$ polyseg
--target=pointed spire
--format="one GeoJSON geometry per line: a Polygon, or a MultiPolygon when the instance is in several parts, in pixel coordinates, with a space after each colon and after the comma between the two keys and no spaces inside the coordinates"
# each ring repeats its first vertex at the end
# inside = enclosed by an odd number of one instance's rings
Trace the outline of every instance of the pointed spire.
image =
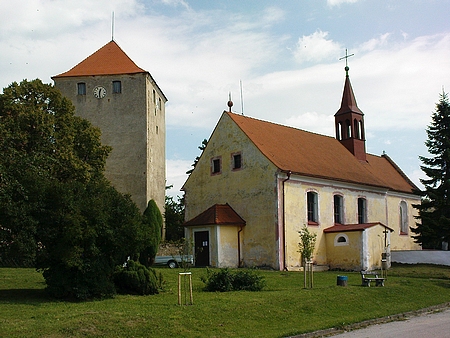
{"type": "Polygon", "coordinates": [[[343,93],[341,104],[340,108],[335,115],[335,116],[343,114],[348,112],[352,112],[360,114],[363,114],[361,110],[358,108],[353,90],[350,81],[348,73],[348,67],[346,67],[346,76],[343,93]]]}

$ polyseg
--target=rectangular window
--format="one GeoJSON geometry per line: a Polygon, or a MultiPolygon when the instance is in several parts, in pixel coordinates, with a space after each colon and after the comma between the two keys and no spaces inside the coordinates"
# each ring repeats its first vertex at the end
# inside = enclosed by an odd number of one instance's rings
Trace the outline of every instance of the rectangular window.
{"type": "Polygon", "coordinates": [[[242,157],[241,153],[234,153],[236,154],[232,154],[232,170],[242,169],[242,157]]]}
{"type": "Polygon", "coordinates": [[[343,224],[343,197],[339,195],[334,195],[334,223],[337,224],[343,224]]]}
{"type": "Polygon", "coordinates": [[[221,172],[221,159],[220,157],[216,157],[211,160],[211,172],[213,175],[222,173],[221,172]]]}
{"type": "Polygon", "coordinates": [[[86,83],[82,82],[81,83],[77,83],[77,87],[78,95],[86,95],[86,83]]]}
{"type": "Polygon", "coordinates": [[[363,224],[367,223],[367,214],[366,199],[362,198],[358,198],[358,222],[359,224],[363,224]]]}
{"type": "Polygon", "coordinates": [[[113,81],[113,93],[121,93],[121,81],[113,81]]]}
{"type": "Polygon", "coordinates": [[[317,225],[318,221],[318,194],[314,192],[310,191],[308,192],[307,193],[307,206],[308,220],[308,224],[317,225]]]}

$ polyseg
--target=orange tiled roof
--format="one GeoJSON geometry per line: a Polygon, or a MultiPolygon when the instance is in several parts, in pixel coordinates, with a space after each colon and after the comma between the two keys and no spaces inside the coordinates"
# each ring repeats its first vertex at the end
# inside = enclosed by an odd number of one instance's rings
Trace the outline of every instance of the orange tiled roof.
{"type": "Polygon", "coordinates": [[[367,185],[385,188],[396,191],[411,193],[415,186],[387,156],[378,156],[367,154],[367,162],[360,161],[351,153],[335,138],[317,134],[297,129],[228,112],[224,112],[234,121],[264,155],[276,166],[282,171],[313,177],[367,185]]]}
{"type": "Polygon", "coordinates": [[[327,228],[322,231],[325,233],[342,232],[357,231],[361,231],[374,226],[376,225],[380,225],[389,230],[393,233],[394,230],[379,222],[375,222],[377,223],[354,224],[345,224],[347,225],[341,224],[337,224],[331,227],[327,228]]]}
{"type": "Polygon", "coordinates": [[[232,225],[245,226],[246,222],[234,211],[228,203],[226,204],[216,204],[211,207],[194,218],[188,221],[183,224],[185,226],[208,225],[232,225]]]}
{"type": "Polygon", "coordinates": [[[146,73],[146,71],[136,65],[125,53],[118,45],[115,41],[111,41],[74,67],[68,71],[53,77],[53,78],[66,77],[101,75],[132,74],[137,73],[146,73]]]}

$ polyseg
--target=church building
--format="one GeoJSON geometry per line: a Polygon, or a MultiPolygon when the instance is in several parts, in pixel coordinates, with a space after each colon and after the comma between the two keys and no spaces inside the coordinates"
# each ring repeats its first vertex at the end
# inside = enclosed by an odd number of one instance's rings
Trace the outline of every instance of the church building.
{"type": "Polygon", "coordinates": [[[237,114],[231,112],[232,101],[228,104],[230,109],[222,114],[195,168],[183,186],[185,193],[185,235],[194,242],[195,265],[200,266],[231,267],[248,266],[265,266],[280,270],[295,270],[301,267],[301,259],[298,251],[299,231],[306,226],[310,232],[318,234],[312,261],[316,268],[373,269],[389,263],[390,252],[396,250],[416,250],[421,248],[414,241],[409,227],[415,227],[415,210],[412,205],[421,201],[413,192],[417,188],[386,153],[380,156],[366,153],[364,114],[357,106],[347,68],[341,105],[335,115],[336,137],[330,137],[237,114]]]}
{"type": "Polygon", "coordinates": [[[107,160],[105,174],[119,192],[130,195],[141,211],[144,211],[149,200],[154,199],[161,212],[164,212],[165,196],[165,104],[167,99],[149,72],[137,66],[125,53],[113,39],[104,46],[68,71],[52,77],[58,89],[74,103],[76,115],[88,120],[102,131],[101,140],[103,144],[111,146],[112,150],[107,160]]]}

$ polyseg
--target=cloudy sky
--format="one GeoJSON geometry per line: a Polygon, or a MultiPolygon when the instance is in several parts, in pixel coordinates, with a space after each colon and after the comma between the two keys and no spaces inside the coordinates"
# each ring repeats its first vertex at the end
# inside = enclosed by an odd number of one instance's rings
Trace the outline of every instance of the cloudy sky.
{"type": "Polygon", "coordinates": [[[350,77],[358,105],[365,115],[367,151],[380,156],[385,151],[416,184],[422,176],[418,155],[427,155],[425,130],[441,93],[450,89],[450,0],[191,0],[0,0],[0,89],[15,81],[38,78],[47,83],[52,83],[51,77],[68,70],[111,40],[112,36],[112,15],[114,11],[114,39],[135,63],[151,73],[169,100],[166,107],[167,139],[167,183],[174,185],[170,195],[181,195],[180,189],[186,178],[185,173],[199,154],[198,146],[204,138],[208,138],[226,106],[230,92],[234,102],[233,111],[249,116],[332,136],[334,132],[334,113],[339,109],[345,74],[343,57],[346,49],[355,56],[349,57],[350,77]]]}

